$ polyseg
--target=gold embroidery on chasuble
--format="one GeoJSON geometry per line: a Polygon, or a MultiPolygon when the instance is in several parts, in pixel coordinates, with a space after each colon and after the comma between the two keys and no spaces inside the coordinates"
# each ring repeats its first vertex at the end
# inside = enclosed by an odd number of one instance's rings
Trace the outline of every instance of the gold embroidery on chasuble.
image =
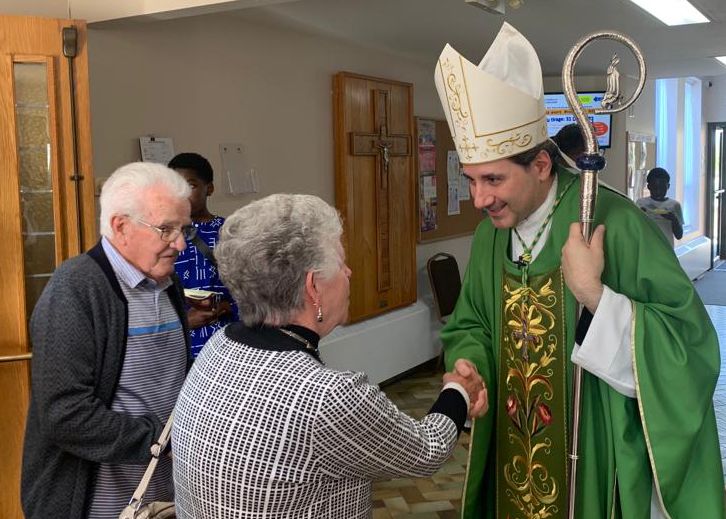
{"type": "Polygon", "coordinates": [[[549,273],[530,277],[527,287],[523,287],[518,274],[504,273],[501,330],[500,335],[496,439],[497,459],[496,474],[498,519],[529,519],[564,518],[566,514],[567,493],[566,368],[566,357],[563,284],[560,268],[549,273]]]}

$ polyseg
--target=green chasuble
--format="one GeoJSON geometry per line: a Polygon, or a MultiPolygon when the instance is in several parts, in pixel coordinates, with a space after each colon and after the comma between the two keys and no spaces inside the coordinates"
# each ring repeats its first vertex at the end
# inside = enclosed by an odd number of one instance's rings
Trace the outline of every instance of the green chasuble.
{"type": "MultiPolygon", "coordinates": [[[[637,399],[626,397],[587,371],[583,371],[583,394],[578,482],[577,517],[583,519],[649,519],[654,484],[664,517],[724,519],[724,484],[712,398],[720,367],[718,340],[706,310],[662,233],[629,199],[600,186],[594,224],[605,223],[605,268],[601,279],[610,289],[629,298],[633,307],[632,353],[637,399]]],[[[489,413],[474,422],[468,468],[462,503],[462,517],[474,519],[557,519],[566,518],[568,441],[570,436],[571,354],[575,338],[576,300],[563,282],[560,267],[561,250],[568,237],[570,224],[579,219],[579,179],[569,188],[555,214],[545,245],[529,267],[529,299],[523,304],[519,268],[509,258],[511,230],[495,228],[487,218],[477,229],[466,274],[456,309],[442,332],[447,370],[461,357],[474,362],[487,385],[490,405],[489,413]]],[[[558,192],[564,189],[574,174],[559,167],[558,192]]]]}

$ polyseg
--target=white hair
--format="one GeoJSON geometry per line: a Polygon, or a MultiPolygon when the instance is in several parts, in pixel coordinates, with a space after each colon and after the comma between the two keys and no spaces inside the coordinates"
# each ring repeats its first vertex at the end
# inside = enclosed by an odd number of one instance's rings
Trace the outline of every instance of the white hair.
{"type": "Polygon", "coordinates": [[[173,170],[161,164],[146,162],[133,162],[125,165],[117,169],[106,181],[103,186],[100,197],[100,234],[109,238],[113,237],[111,222],[112,217],[118,215],[126,215],[137,218],[143,218],[145,209],[143,202],[143,194],[150,189],[159,186],[166,188],[170,197],[181,200],[187,200],[191,193],[191,188],[183,177],[173,170]]]}
{"type": "Polygon", "coordinates": [[[219,241],[214,250],[220,277],[238,304],[240,318],[249,326],[261,324],[274,325],[289,324],[294,315],[303,308],[307,272],[316,271],[323,279],[329,279],[340,270],[340,241],[342,226],[338,212],[320,198],[310,195],[275,194],[254,202],[235,211],[226,221],[220,231],[219,241]]]}

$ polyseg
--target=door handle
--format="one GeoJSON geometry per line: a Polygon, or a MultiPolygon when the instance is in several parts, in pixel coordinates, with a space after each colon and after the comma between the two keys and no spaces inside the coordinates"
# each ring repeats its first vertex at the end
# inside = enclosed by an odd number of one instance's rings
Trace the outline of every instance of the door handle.
{"type": "Polygon", "coordinates": [[[8,362],[25,361],[32,359],[32,353],[27,353],[23,354],[6,356],[0,356],[0,363],[8,362]]]}

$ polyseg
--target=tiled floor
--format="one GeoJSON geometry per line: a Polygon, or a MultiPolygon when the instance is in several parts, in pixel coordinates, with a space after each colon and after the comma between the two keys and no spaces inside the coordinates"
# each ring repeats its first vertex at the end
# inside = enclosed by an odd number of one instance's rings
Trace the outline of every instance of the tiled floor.
{"type": "MultiPolygon", "coordinates": [[[[408,478],[379,482],[374,485],[373,502],[373,519],[454,519],[459,517],[459,512],[469,445],[469,435],[462,433],[453,456],[440,471],[431,478],[408,478]]],[[[442,372],[426,371],[416,373],[383,389],[400,409],[415,418],[420,419],[424,417],[440,391],[442,372]]]]}
{"type": "MultiPolygon", "coordinates": [[[[397,479],[374,484],[373,519],[454,519],[459,517],[459,512],[470,436],[462,434],[452,459],[432,478],[397,479]]],[[[432,404],[441,387],[441,373],[429,371],[416,373],[385,388],[385,391],[401,410],[416,418],[422,418],[432,404]]],[[[726,306],[706,306],[717,331],[721,348],[722,370],[717,385],[714,398],[721,450],[722,461],[726,464],[726,306]]]]}

